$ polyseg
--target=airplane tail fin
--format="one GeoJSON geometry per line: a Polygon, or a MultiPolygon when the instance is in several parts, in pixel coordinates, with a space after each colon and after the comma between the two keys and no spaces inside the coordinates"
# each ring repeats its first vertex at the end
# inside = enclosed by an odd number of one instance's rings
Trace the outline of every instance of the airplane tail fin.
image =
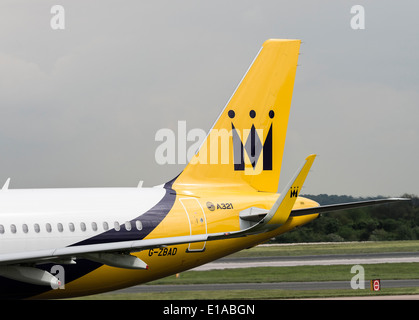
{"type": "Polygon", "coordinates": [[[173,187],[193,189],[194,186],[207,185],[235,188],[251,187],[259,191],[277,192],[292,96],[300,44],[301,40],[281,40],[273,39],[265,42],[242,80],[207,136],[202,146],[179,176],[174,180],[173,187]]]}

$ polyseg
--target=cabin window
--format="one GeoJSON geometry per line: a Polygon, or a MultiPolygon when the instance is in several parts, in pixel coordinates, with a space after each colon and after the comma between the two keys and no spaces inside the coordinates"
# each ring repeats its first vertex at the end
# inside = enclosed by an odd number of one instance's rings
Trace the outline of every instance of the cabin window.
{"type": "Polygon", "coordinates": [[[11,224],[10,228],[12,233],[16,233],[17,229],[16,230],[16,225],[12,224],[11,224]]]}
{"type": "Polygon", "coordinates": [[[131,231],[132,228],[131,223],[130,221],[126,221],[125,224],[125,228],[127,231],[131,231]]]}
{"type": "Polygon", "coordinates": [[[103,222],[103,228],[105,231],[109,230],[109,226],[107,222],[103,222]]]}
{"type": "Polygon", "coordinates": [[[120,225],[116,220],[114,223],[114,228],[116,231],[120,231],[120,225]]]}
{"type": "Polygon", "coordinates": [[[23,224],[22,227],[22,229],[24,233],[28,233],[28,228],[27,224],[23,224]]]}
{"type": "Polygon", "coordinates": [[[39,224],[35,223],[37,224],[34,224],[34,229],[36,233],[39,233],[40,232],[40,228],[39,224]]]}
{"type": "Polygon", "coordinates": [[[74,223],[70,222],[69,225],[69,229],[72,233],[73,231],[74,233],[75,229],[74,223]]]}
{"type": "Polygon", "coordinates": [[[84,232],[86,231],[86,224],[83,222],[81,222],[80,225],[81,230],[84,232]]]}
{"type": "Polygon", "coordinates": [[[93,231],[97,231],[98,230],[97,223],[96,222],[92,222],[92,227],[93,231]]]}
{"type": "Polygon", "coordinates": [[[142,230],[142,225],[141,221],[137,220],[135,221],[137,222],[135,222],[137,230],[140,231],[142,230]]]}
{"type": "Polygon", "coordinates": [[[4,226],[0,224],[0,234],[4,234],[5,231],[4,226]]]}
{"type": "Polygon", "coordinates": [[[58,223],[57,226],[57,228],[59,232],[63,232],[63,227],[62,223],[58,223]]]}
{"type": "Polygon", "coordinates": [[[46,230],[49,234],[52,230],[52,227],[50,223],[46,223],[46,230]]]}

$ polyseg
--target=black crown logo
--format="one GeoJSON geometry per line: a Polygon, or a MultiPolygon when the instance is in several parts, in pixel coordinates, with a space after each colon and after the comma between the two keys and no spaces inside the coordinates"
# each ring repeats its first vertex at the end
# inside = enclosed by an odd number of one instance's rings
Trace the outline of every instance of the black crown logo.
{"type": "Polygon", "coordinates": [[[292,187],[290,190],[290,198],[297,197],[298,195],[299,189],[298,185],[297,187],[292,187]]]}
{"type": "MultiPolygon", "coordinates": [[[[262,143],[263,137],[259,137],[256,127],[252,124],[249,135],[245,144],[241,139],[233,123],[232,124],[232,129],[234,156],[234,171],[244,171],[245,169],[244,153],[245,151],[254,170],[261,155],[263,152],[263,170],[272,170],[273,166],[273,156],[272,149],[273,145],[272,132],[273,128],[271,123],[268,133],[264,142],[262,143]]],[[[236,113],[232,110],[229,110],[228,114],[230,118],[234,118],[236,113]]],[[[251,118],[256,118],[256,112],[252,109],[249,113],[251,118]]],[[[274,111],[270,109],[269,116],[272,120],[274,116],[274,111]]]]}

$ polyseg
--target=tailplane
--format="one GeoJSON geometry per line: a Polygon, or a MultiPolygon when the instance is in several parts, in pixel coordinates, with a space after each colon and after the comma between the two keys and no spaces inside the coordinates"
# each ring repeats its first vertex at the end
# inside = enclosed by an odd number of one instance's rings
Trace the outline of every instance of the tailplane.
{"type": "Polygon", "coordinates": [[[206,185],[234,188],[252,188],[260,191],[277,192],[289,115],[298,57],[300,44],[300,40],[275,40],[266,41],[234,93],[210,131],[201,147],[180,175],[175,179],[173,187],[180,189],[187,187],[189,189],[206,185]]]}

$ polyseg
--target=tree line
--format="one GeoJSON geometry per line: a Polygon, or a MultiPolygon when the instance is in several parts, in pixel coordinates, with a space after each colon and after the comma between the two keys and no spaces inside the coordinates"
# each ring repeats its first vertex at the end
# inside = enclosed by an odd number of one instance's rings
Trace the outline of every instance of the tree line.
{"type": "MultiPolygon", "coordinates": [[[[279,236],[272,241],[276,242],[283,243],[308,242],[330,242],[353,241],[374,241],[407,240],[415,240],[419,239],[419,197],[413,195],[405,194],[401,197],[411,199],[411,201],[393,203],[326,213],[321,214],[319,218],[307,224],[292,231],[279,236]]],[[[366,198],[321,194],[319,195],[304,195],[304,196],[317,202],[322,205],[379,199],[384,197],[374,197],[366,198]]]]}

